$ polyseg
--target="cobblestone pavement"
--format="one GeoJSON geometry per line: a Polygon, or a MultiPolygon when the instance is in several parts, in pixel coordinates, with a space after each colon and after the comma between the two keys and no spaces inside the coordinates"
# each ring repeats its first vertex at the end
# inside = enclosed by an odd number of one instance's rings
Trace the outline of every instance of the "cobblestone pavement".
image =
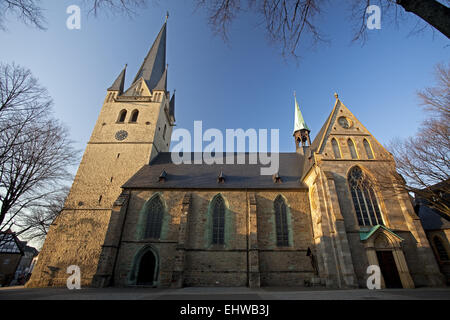
{"type": "Polygon", "coordinates": [[[22,287],[6,287],[0,289],[0,300],[450,300],[450,288],[393,289],[385,290],[369,290],[365,289],[351,290],[334,290],[295,288],[261,288],[255,289],[245,288],[217,288],[194,287],[178,289],[132,288],[113,288],[99,289],[87,288],[79,290],[70,290],[63,288],[30,289],[22,287]]]}

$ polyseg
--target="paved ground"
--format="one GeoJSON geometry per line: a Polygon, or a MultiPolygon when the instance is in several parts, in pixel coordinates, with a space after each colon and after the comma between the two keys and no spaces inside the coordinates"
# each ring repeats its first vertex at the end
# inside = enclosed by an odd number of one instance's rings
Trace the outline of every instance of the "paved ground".
{"type": "Polygon", "coordinates": [[[243,288],[193,288],[171,289],[137,288],[115,288],[70,290],[62,288],[30,289],[22,287],[0,288],[0,300],[450,300],[450,288],[401,289],[377,290],[360,289],[356,290],[333,290],[294,288],[261,288],[257,289],[243,288]]]}

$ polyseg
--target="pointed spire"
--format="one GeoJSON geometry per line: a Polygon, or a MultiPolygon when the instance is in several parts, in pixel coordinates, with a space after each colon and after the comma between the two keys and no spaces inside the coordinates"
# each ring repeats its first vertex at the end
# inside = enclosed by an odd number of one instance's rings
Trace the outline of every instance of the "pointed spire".
{"type": "Polygon", "coordinates": [[[156,86],[153,90],[158,90],[167,91],[167,76],[168,66],[166,66],[166,68],[161,78],[156,86]]]}
{"type": "Polygon", "coordinates": [[[305,122],[299,107],[299,105],[297,101],[295,92],[294,91],[295,101],[295,117],[294,130],[294,134],[295,136],[295,132],[302,130],[307,130],[309,133],[310,131],[310,130],[305,122]]]}
{"type": "Polygon", "coordinates": [[[162,78],[166,68],[166,38],[167,20],[162,27],[157,37],[144,61],[135,78],[133,82],[134,83],[142,77],[146,81],[147,85],[150,90],[154,90],[162,78]]]}
{"type": "Polygon", "coordinates": [[[122,71],[111,87],[107,90],[110,91],[119,91],[119,95],[123,93],[125,80],[127,64],[124,68],[122,71]]]}

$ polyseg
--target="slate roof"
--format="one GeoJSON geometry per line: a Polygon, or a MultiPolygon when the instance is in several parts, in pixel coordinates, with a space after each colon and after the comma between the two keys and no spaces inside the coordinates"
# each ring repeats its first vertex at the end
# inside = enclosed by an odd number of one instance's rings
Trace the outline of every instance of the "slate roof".
{"type": "Polygon", "coordinates": [[[302,179],[304,178],[309,171],[313,166],[315,164],[313,155],[311,158],[311,155],[315,152],[319,152],[319,148],[321,147],[321,143],[327,133],[329,127],[330,121],[334,115],[337,111],[340,104],[340,100],[337,100],[337,103],[331,112],[327,119],[311,144],[311,147],[308,148],[305,153],[307,156],[304,163],[302,179]]]}
{"type": "Polygon", "coordinates": [[[167,68],[166,68],[161,78],[158,83],[154,89],[154,90],[158,90],[167,91],[167,68]]]}
{"type": "Polygon", "coordinates": [[[108,90],[109,91],[119,91],[119,95],[123,93],[124,89],[124,85],[126,73],[126,65],[125,67],[120,74],[113,84],[108,90]]]}
{"type": "Polygon", "coordinates": [[[163,76],[166,69],[166,35],[167,23],[164,24],[144,61],[135,78],[133,82],[134,83],[142,77],[146,82],[149,89],[152,90],[157,86],[163,76]]]}
{"type": "Polygon", "coordinates": [[[15,233],[10,230],[8,230],[4,232],[0,232],[0,253],[18,253],[22,255],[24,254],[23,249],[22,243],[17,237],[15,233]]]}
{"type": "Polygon", "coordinates": [[[418,215],[421,221],[423,227],[425,231],[437,230],[450,229],[450,220],[434,210],[430,208],[425,205],[421,205],[418,209],[418,215]]]}
{"type": "MultiPolygon", "coordinates": [[[[234,164],[226,164],[226,158],[223,154],[224,164],[215,164],[211,165],[205,164],[183,164],[177,165],[172,162],[171,153],[160,153],[149,165],[145,165],[130,179],[124,184],[123,188],[128,189],[269,189],[274,190],[297,189],[307,189],[307,187],[300,179],[302,175],[304,156],[297,153],[279,153],[279,174],[281,178],[281,183],[275,183],[272,176],[262,176],[259,169],[270,165],[254,164],[249,164],[248,153],[239,155],[245,155],[245,164],[237,164],[237,152],[232,157],[234,164]],[[224,183],[218,183],[218,177],[222,171],[225,181],[224,183]],[[160,182],[160,177],[163,171],[167,172],[166,179],[160,182]]],[[[192,160],[195,154],[189,152],[185,157],[192,160]]]]}
{"type": "MultiPolygon", "coordinates": [[[[337,107],[340,105],[336,105],[333,109],[325,122],[320,130],[311,144],[311,149],[316,152],[318,152],[320,147],[320,145],[327,132],[329,125],[330,120],[338,109],[337,107]]],[[[340,104],[340,101],[337,102],[340,104]]]]}

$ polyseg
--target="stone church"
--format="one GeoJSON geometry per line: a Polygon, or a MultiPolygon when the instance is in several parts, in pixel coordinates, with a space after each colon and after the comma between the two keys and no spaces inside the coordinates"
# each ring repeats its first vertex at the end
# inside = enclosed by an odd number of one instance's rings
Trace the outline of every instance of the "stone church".
{"type": "Polygon", "coordinates": [[[62,212],[51,226],[28,287],[67,286],[67,268],[72,265],[80,266],[82,286],[144,286],[167,287],[200,286],[321,286],[329,288],[366,288],[368,265],[379,265],[382,275],[382,287],[400,287],[441,286],[444,282],[421,224],[406,193],[390,197],[376,187],[376,170],[381,164],[395,166],[392,157],[343,103],[337,95],[329,117],[311,142],[311,133],[295,103],[294,135],[292,142],[297,152],[279,154],[280,171],[272,176],[260,176],[261,165],[253,164],[173,164],[169,150],[172,131],[175,125],[175,96],[167,89],[166,41],[167,21],[159,33],[129,89],[124,88],[126,67],[107,91],[104,103],[62,212]]]}

